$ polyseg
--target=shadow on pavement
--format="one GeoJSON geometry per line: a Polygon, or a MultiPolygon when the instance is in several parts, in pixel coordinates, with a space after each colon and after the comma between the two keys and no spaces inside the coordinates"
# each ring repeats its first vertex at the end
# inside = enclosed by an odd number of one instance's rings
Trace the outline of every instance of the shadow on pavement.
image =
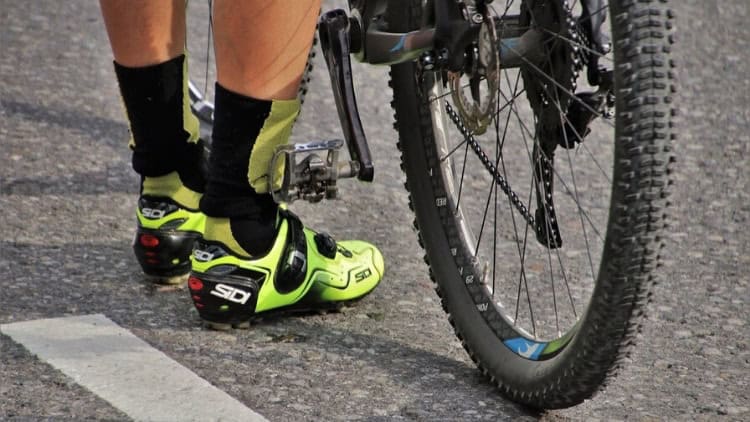
{"type": "Polygon", "coordinates": [[[14,100],[4,99],[0,103],[0,108],[3,112],[5,119],[20,118],[34,122],[43,122],[83,133],[95,140],[100,141],[107,145],[125,150],[124,145],[127,137],[128,127],[124,122],[101,117],[94,114],[89,114],[82,110],[57,107],[53,108],[14,100]]]}

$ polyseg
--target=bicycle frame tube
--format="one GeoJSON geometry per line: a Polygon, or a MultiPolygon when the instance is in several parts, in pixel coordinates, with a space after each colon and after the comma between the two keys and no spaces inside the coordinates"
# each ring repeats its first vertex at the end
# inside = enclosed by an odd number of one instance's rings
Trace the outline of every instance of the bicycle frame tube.
{"type": "MultiPolygon", "coordinates": [[[[467,20],[457,7],[458,2],[451,0],[433,0],[424,2],[424,28],[406,33],[396,33],[388,31],[380,18],[387,5],[387,0],[350,0],[351,17],[349,30],[353,53],[360,62],[376,65],[388,65],[412,61],[429,52],[434,52],[447,63],[448,70],[459,71],[463,64],[463,56],[469,43],[475,40],[481,20],[473,21],[467,20]]],[[[518,16],[508,16],[494,19],[499,37],[499,59],[501,68],[514,68],[526,63],[540,64],[544,59],[544,32],[536,28],[520,28],[518,16]]],[[[608,0],[582,0],[587,31],[600,51],[608,42],[600,31],[607,15],[596,12],[607,8],[608,0]]]]}
{"type": "MultiPolygon", "coordinates": [[[[433,0],[424,3],[424,28],[406,33],[397,33],[389,31],[380,17],[387,6],[387,0],[351,0],[350,4],[351,16],[348,30],[352,54],[361,62],[376,65],[389,65],[412,61],[427,53],[439,54],[438,60],[443,60],[443,67],[456,71],[461,70],[464,64],[464,54],[467,48],[476,38],[481,21],[481,15],[474,13],[474,20],[469,22],[455,0],[433,0]]],[[[544,59],[541,47],[544,35],[538,30],[522,30],[518,25],[519,20],[517,16],[510,16],[502,19],[496,18],[495,23],[501,36],[500,43],[500,63],[503,68],[519,67],[525,60],[536,64],[544,59]]]]}
{"type": "Polygon", "coordinates": [[[394,33],[373,29],[367,32],[364,37],[365,41],[367,54],[362,61],[369,64],[382,65],[401,63],[417,59],[421,54],[434,49],[435,28],[428,28],[421,30],[414,31],[407,33],[394,33]]]}
{"type": "MultiPolygon", "coordinates": [[[[395,33],[373,29],[364,34],[365,43],[367,47],[366,54],[360,61],[375,65],[389,65],[411,61],[417,59],[424,53],[435,50],[435,28],[427,28],[407,33],[395,33]]],[[[522,36],[501,38],[499,42],[501,68],[511,68],[518,67],[526,61],[539,64],[544,58],[543,51],[540,47],[542,43],[543,33],[538,30],[528,30],[522,36]]]]}

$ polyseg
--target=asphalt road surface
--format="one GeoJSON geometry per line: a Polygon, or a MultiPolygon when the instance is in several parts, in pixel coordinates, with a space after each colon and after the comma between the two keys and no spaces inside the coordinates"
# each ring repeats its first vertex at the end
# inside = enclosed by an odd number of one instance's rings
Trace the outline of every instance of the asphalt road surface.
{"type": "MultiPolygon", "coordinates": [[[[481,377],[453,335],[434,294],[411,224],[391,123],[386,69],[356,67],[360,102],[377,164],[377,180],[369,186],[343,182],[342,199],[336,204],[294,207],[310,226],[334,233],[339,238],[367,238],[382,247],[388,267],[387,277],[373,295],[340,313],[270,320],[246,330],[223,333],[203,329],[184,288],[155,287],[144,280],[130,251],[138,180],[130,170],[126,123],[116,88],[108,45],[96,1],[18,1],[0,0],[0,324],[54,318],[101,314],[232,398],[273,421],[312,420],[505,420],[509,419],[750,420],[750,236],[747,229],[750,222],[750,3],[745,0],[672,0],[678,16],[679,43],[676,48],[680,79],[681,136],[676,146],[678,161],[672,223],[663,282],[656,287],[643,332],[629,362],[607,389],[588,402],[568,410],[534,414],[503,398],[481,377]]],[[[131,417],[4,334],[0,334],[0,419],[126,420],[131,417]]],[[[295,131],[295,140],[334,138],[340,133],[323,65],[319,61],[301,120],[295,131]]],[[[160,390],[159,383],[142,388],[160,390]]]]}

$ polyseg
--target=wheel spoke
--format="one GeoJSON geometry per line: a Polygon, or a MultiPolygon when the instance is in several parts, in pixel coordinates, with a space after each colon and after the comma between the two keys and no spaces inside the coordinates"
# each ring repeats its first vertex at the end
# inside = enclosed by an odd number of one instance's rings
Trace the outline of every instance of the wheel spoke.
{"type": "Polygon", "coordinates": [[[463,184],[465,175],[469,148],[468,142],[463,141],[466,145],[464,156],[460,181],[459,186],[458,199],[456,202],[454,213],[458,212],[460,206],[461,196],[463,188],[463,184]]]}
{"type": "Polygon", "coordinates": [[[491,200],[493,189],[496,183],[496,179],[492,177],[492,180],[485,204],[483,216],[480,228],[479,235],[476,241],[475,250],[475,259],[479,254],[479,249],[481,242],[486,222],[487,214],[491,200]]]}
{"type": "Polygon", "coordinates": [[[440,158],[441,163],[442,162],[449,158],[458,150],[463,146],[468,144],[466,140],[464,139],[454,147],[444,156],[440,158]]]}

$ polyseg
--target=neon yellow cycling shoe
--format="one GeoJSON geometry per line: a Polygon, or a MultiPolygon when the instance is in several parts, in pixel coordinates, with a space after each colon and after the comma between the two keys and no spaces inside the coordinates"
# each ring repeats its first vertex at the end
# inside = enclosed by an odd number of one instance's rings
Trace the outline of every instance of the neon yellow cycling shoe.
{"type": "Polygon", "coordinates": [[[197,209],[199,195],[182,186],[177,173],[158,178],[146,178],[144,182],[144,191],[139,199],[136,211],[137,225],[133,246],[134,253],[146,276],[154,282],[165,284],[177,284],[185,281],[190,270],[190,259],[195,241],[200,238],[204,229],[206,216],[197,209]],[[194,204],[193,208],[183,204],[194,204]],[[158,190],[152,186],[157,183],[158,190]]]}
{"type": "Polygon", "coordinates": [[[203,239],[197,242],[192,258],[192,271],[187,282],[194,304],[201,318],[213,328],[222,329],[246,327],[254,316],[274,311],[301,311],[319,309],[334,309],[344,303],[358,299],[368,294],[378,285],[384,273],[384,263],[382,255],[374,245],[360,241],[335,241],[329,235],[306,229],[294,214],[280,209],[277,236],[269,251],[264,256],[250,257],[235,252],[239,247],[233,239],[216,233],[231,233],[228,220],[209,218],[203,239]],[[216,237],[222,237],[223,241],[216,241],[216,237]]]}
{"type": "Polygon", "coordinates": [[[196,210],[190,210],[180,206],[168,198],[143,196],[139,199],[136,213],[138,222],[133,247],[135,255],[143,271],[151,281],[164,284],[177,284],[185,281],[186,277],[190,270],[190,257],[195,241],[200,238],[206,216],[196,210]]]}

